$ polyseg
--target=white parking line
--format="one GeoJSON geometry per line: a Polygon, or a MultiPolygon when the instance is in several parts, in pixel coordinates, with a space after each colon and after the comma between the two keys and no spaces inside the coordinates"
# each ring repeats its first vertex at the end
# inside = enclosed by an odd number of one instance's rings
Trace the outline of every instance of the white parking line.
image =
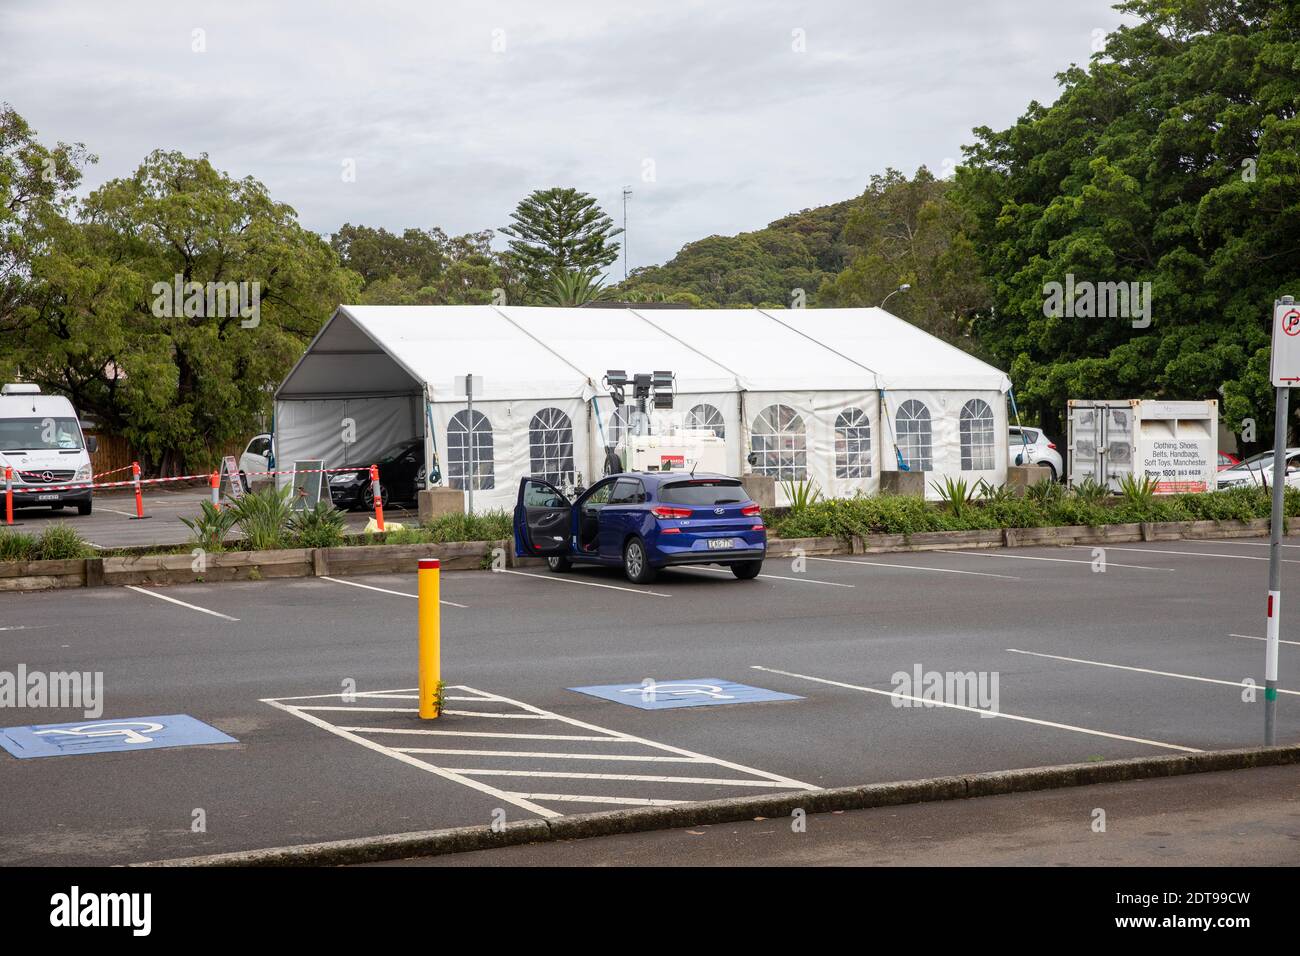
{"type": "MultiPolygon", "coordinates": [[[[758,579],[770,579],[800,583],[816,584],[849,588],[853,588],[857,585],[844,583],[824,581],[805,578],[783,576],[760,573],[758,579]]],[[[706,571],[724,574],[731,574],[730,569],[705,567],[673,567],[672,571],[706,571]]]]}
{"type": "MultiPolygon", "coordinates": [[[[545,777],[598,782],[641,782],[658,785],[701,785],[814,791],[819,787],[776,774],[580,721],[519,701],[460,685],[447,689],[474,695],[472,699],[515,708],[512,714],[484,713],[478,716],[509,716],[561,723],[588,733],[568,734],[513,734],[479,730],[446,730],[409,726],[386,727],[337,725],[306,711],[356,710],[361,713],[389,708],[350,707],[292,704],[284,701],[313,699],[309,697],[270,699],[264,701],[344,738],[390,756],[547,817],[560,816],[560,812],[541,805],[537,801],[638,806],[670,805],[687,801],[644,795],[624,797],[594,793],[574,794],[536,794],[498,789],[474,778],[481,776],[545,777]],[[575,742],[563,752],[465,749],[455,738],[505,738],[523,743],[575,742]],[[596,764],[649,762],[655,765],[646,773],[575,772],[543,769],[547,760],[576,761],[596,764]],[[386,734],[437,735],[441,747],[392,747],[372,738],[386,734]],[[483,756],[517,761],[513,767],[459,769],[483,756]],[[444,756],[458,767],[436,765],[423,758],[444,756]],[[704,776],[700,771],[726,770],[735,775],[704,776]],[[698,775],[677,777],[670,772],[678,767],[698,775]],[[605,752],[604,744],[615,744],[615,753],[605,752]],[[650,754],[637,753],[638,748],[650,749],[650,754]]],[[[365,693],[391,695],[408,693],[410,688],[365,693]]],[[[395,712],[410,713],[410,709],[394,708],[395,712]]],[[[318,695],[328,699],[340,695],[318,695]]],[[[466,726],[458,721],[453,727],[466,726]]]]}
{"type": "MultiPolygon", "coordinates": [[[[1262,686],[1257,682],[1235,681],[1197,676],[1131,666],[1022,650],[1007,647],[1007,652],[1019,654],[1121,670],[1194,681],[1239,687],[1253,687],[1262,686]]],[[[1278,693],[1300,696],[1300,691],[1289,690],[1278,688],[1278,693]]]]}
{"type": "Polygon", "coordinates": [[[136,518],[136,514],[105,507],[104,505],[100,504],[97,510],[104,511],[124,516],[132,519],[136,518]]]}
{"type": "MultiPolygon", "coordinates": [[[[1266,637],[1260,636],[1231,633],[1228,636],[1238,638],[1249,639],[1259,641],[1267,641],[1266,637]]],[[[1279,639],[1279,643],[1300,646],[1300,641],[1294,641],[1279,639]]]]}
{"type": "Polygon", "coordinates": [[[1023,579],[1018,577],[1000,574],[920,566],[901,565],[870,561],[808,556],[807,560],[821,561],[861,566],[890,568],[916,571],[980,576],[1019,581],[1023,579]]]}
{"type": "MultiPolygon", "coordinates": [[[[321,575],[318,579],[392,595],[418,599],[418,594],[412,594],[340,579],[325,575],[321,575]]],[[[440,604],[451,606],[464,609],[466,605],[440,599],[440,604]]]]}
{"type": "Polygon", "coordinates": [[[560,802],[569,802],[637,806],[672,806],[679,805],[689,801],[638,798],[593,796],[564,794],[530,793],[522,793],[514,792],[510,795],[531,800],[544,800],[560,802]]]}
{"type": "Polygon", "coordinates": [[[238,622],[239,619],[182,601],[159,593],[135,586],[127,585],[127,589],[159,599],[167,602],[206,614],[231,622],[238,622]]]}
{"type": "MultiPolygon", "coordinates": [[[[1034,556],[1005,554],[1000,552],[988,553],[969,550],[938,550],[939,553],[969,557],[979,557],[1054,562],[1092,565],[1094,560],[1071,559],[1034,556]]],[[[1168,572],[1175,572],[1176,569],[1145,566],[1139,566],[1107,562],[1105,566],[1110,567],[1168,572]]]]}
{"type": "Polygon", "coordinates": [[[520,575],[543,580],[609,589],[645,595],[667,597],[672,597],[668,594],[649,590],[610,585],[596,582],[577,580],[570,577],[562,577],[553,575],[494,568],[492,573],[520,575]]]}
{"type": "Polygon", "coordinates": [[[923,705],[960,710],[988,717],[1001,718],[1090,735],[1184,752],[1195,753],[1204,752],[1199,749],[1147,739],[1122,735],[1071,725],[1013,714],[1003,711],[990,711],[975,707],[936,700],[926,700],[920,697],[858,685],[751,664],[752,669],[892,698],[899,698],[912,701],[923,705]]]}
{"type": "Polygon", "coordinates": [[[472,731],[457,731],[403,728],[389,728],[356,726],[340,728],[355,733],[365,733],[415,735],[448,736],[482,738],[539,740],[584,741],[595,742],[617,742],[617,738],[589,735],[538,734],[472,731]]]}
{"type": "Polygon", "coordinates": [[[398,752],[412,754],[432,754],[474,757],[478,756],[540,758],[564,759],[590,761],[621,761],[667,763],[694,763],[707,762],[696,758],[617,754],[566,753],[539,751],[473,750],[450,748],[391,748],[398,752]]]}
{"type": "MultiPolygon", "coordinates": [[[[1109,550],[1159,554],[1167,556],[1194,556],[1259,561],[1268,561],[1270,558],[1250,555],[1186,551],[1178,550],[1151,549],[1116,546],[1115,545],[1101,544],[1096,546],[1109,550]]],[[[1300,563],[1298,559],[1280,559],[1285,563],[1300,563]]],[[[1080,549],[1087,549],[1091,546],[1071,545],[1070,547],[1080,549]]]]}
{"type": "MultiPolygon", "coordinates": [[[[1233,539],[1216,539],[1216,544],[1238,545],[1245,546],[1262,547],[1266,548],[1271,546],[1269,542],[1265,541],[1249,541],[1233,539]]],[[[1300,548],[1300,544],[1294,544],[1282,543],[1280,546],[1284,548],[1300,548]]]]}
{"type": "Polygon", "coordinates": [[[761,788],[778,788],[786,785],[774,781],[752,780],[729,778],[688,777],[634,774],[608,774],[572,772],[498,769],[446,768],[455,773],[479,776],[516,776],[573,779],[695,784],[735,786],[761,788]]]}
{"type": "Polygon", "coordinates": [[[350,733],[312,714],[304,713],[302,708],[266,698],[263,702],[294,715],[310,723],[371,750],[384,754],[409,765],[495,797],[546,818],[557,817],[559,813],[512,793],[504,791],[468,777],[452,773],[441,768],[395,750],[356,734],[350,733]]]}

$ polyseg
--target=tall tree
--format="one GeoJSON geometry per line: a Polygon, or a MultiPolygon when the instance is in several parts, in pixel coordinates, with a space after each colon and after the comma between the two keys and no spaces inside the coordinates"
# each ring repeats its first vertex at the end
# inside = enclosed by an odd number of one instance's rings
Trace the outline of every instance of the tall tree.
{"type": "Polygon", "coordinates": [[[364,282],[359,298],[363,304],[390,305],[483,304],[493,301],[496,289],[504,290],[509,301],[518,281],[507,258],[491,249],[492,232],[488,230],[450,237],[438,226],[426,230],[410,228],[397,235],[384,229],[345,224],[330,239],[344,266],[358,273],[364,282]]]}
{"type": "Polygon", "coordinates": [[[1086,69],[1074,66],[1059,76],[1063,92],[1051,107],[1032,103],[1016,125],[999,133],[982,127],[958,174],[958,196],[972,215],[971,236],[990,281],[994,305],[975,322],[975,333],[1010,370],[1023,402],[1057,428],[1069,398],[1109,397],[1224,398],[1223,419],[1235,428],[1254,418],[1260,441],[1270,438],[1271,394],[1267,379],[1270,306],[1275,297],[1300,289],[1300,40],[1300,13],[1294,4],[1272,0],[1131,0],[1116,7],[1142,21],[1114,32],[1086,69]],[[1078,282],[1151,282],[1151,321],[1045,314],[1045,286],[1072,277],[1078,282]]]}
{"type": "Polygon", "coordinates": [[[152,153],[131,177],[109,181],[85,200],[76,219],[56,223],[57,233],[29,258],[31,288],[25,302],[4,324],[5,352],[23,377],[70,396],[78,408],[96,415],[109,429],[127,437],[146,460],[166,474],[210,466],[225,444],[246,435],[269,409],[270,393],[337,303],[355,298],[356,275],[342,268],[327,243],[298,224],[293,209],[270,198],[264,186],[251,178],[236,180],[214,169],[205,158],[160,151],[152,153]],[[218,290],[238,289],[256,309],[243,312],[214,300],[218,290]]]}
{"type": "Polygon", "coordinates": [[[530,295],[539,295],[557,276],[577,270],[597,270],[614,262],[621,246],[612,239],[622,233],[591,196],[572,188],[554,188],[535,191],[521,201],[511,215],[512,223],[500,229],[501,233],[510,237],[509,252],[525,277],[530,295]]]}
{"type": "MultiPolygon", "coordinates": [[[[0,331],[8,331],[17,320],[18,311],[36,292],[31,276],[31,262],[58,232],[74,202],[73,191],[80,182],[83,168],[97,159],[79,143],[71,145],[59,143],[53,148],[42,146],[25,120],[9,104],[0,104],[0,331]]],[[[0,348],[0,373],[12,362],[13,354],[0,348]]]]}
{"type": "Polygon", "coordinates": [[[950,182],[936,179],[924,166],[909,180],[896,169],[873,177],[862,197],[855,204],[845,227],[843,241],[852,251],[852,261],[844,271],[823,283],[818,295],[818,306],[876,306],[906,282],[911,289],[890,299],[888,310],[949,341],[964,344],[974,315],[988,304],[988,295],[981,276],[980,263],[963,229],[966,212],[949,200],[950,182]]]}

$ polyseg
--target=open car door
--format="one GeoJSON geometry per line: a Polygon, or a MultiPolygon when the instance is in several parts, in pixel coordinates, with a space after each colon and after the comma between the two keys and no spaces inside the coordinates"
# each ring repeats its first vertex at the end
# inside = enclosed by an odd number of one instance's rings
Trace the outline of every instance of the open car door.
{"type": "Polygon", "coordinates": [[[522,479],[514,515],[515,556],[542,556],[568,554],[572,523],[572,502],[551,484],[539,479],[526,477],[522,479]]]}

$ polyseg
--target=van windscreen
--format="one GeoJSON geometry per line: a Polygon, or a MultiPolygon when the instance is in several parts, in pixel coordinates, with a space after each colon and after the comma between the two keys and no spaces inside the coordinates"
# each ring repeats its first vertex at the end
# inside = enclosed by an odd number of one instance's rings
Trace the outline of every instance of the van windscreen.
{"type": "Polygon", "coordinates": [[[658,499],[665,503],[698,506],[709,506],[740,503],[749,499],[739,481],[732,479],[703,479],[668,483],[660,486],[658,499]]]}
{"type": "Polygon", "coordinates": [[[47,418],[14,418],[0,419],[0,451],[23,451],[57,449],[81,449],[83,445],[80,429],[75,418],[47,418]]]}

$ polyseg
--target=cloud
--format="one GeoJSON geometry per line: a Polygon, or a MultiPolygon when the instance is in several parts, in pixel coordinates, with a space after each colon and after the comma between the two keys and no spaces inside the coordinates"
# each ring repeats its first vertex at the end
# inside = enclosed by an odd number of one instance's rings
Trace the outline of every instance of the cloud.
{"type": "Polygon", "coordinates": [[[824,0],[818,4],[739,0],[657,0],[639,6],[560,0],[465,4],[287,0],[274,5],[150,0],[97,5],[47,0],[8,0],[0,26],[0,62],[6,63],[4,94],[47,140],[83,141],[102,158],[86,179],[88,187],[128,173],[155,147],[206,154],[231,175],[257,177],[310,228],[327,234],[346,221],[395,228],[438,225],[455,233],[503,225],[515,203],[532,188],[569,184],[592,193],[621,225],[621,189],[630,184],[631,266],[662,262],[694,238],[761,227],[781,214],[857,195],[873,172],[955,162],[974,125],[1008,126],[1032,99],[1055,100],[1055,73],[1090,56],[1093,30],[1119,25],[1109,0],[1081,0],[1069,6],[1017,0],[962,5],[940,0],[824,0]],[[356,182],[343,182],[343,161],[356,160],[356,182]]]}

